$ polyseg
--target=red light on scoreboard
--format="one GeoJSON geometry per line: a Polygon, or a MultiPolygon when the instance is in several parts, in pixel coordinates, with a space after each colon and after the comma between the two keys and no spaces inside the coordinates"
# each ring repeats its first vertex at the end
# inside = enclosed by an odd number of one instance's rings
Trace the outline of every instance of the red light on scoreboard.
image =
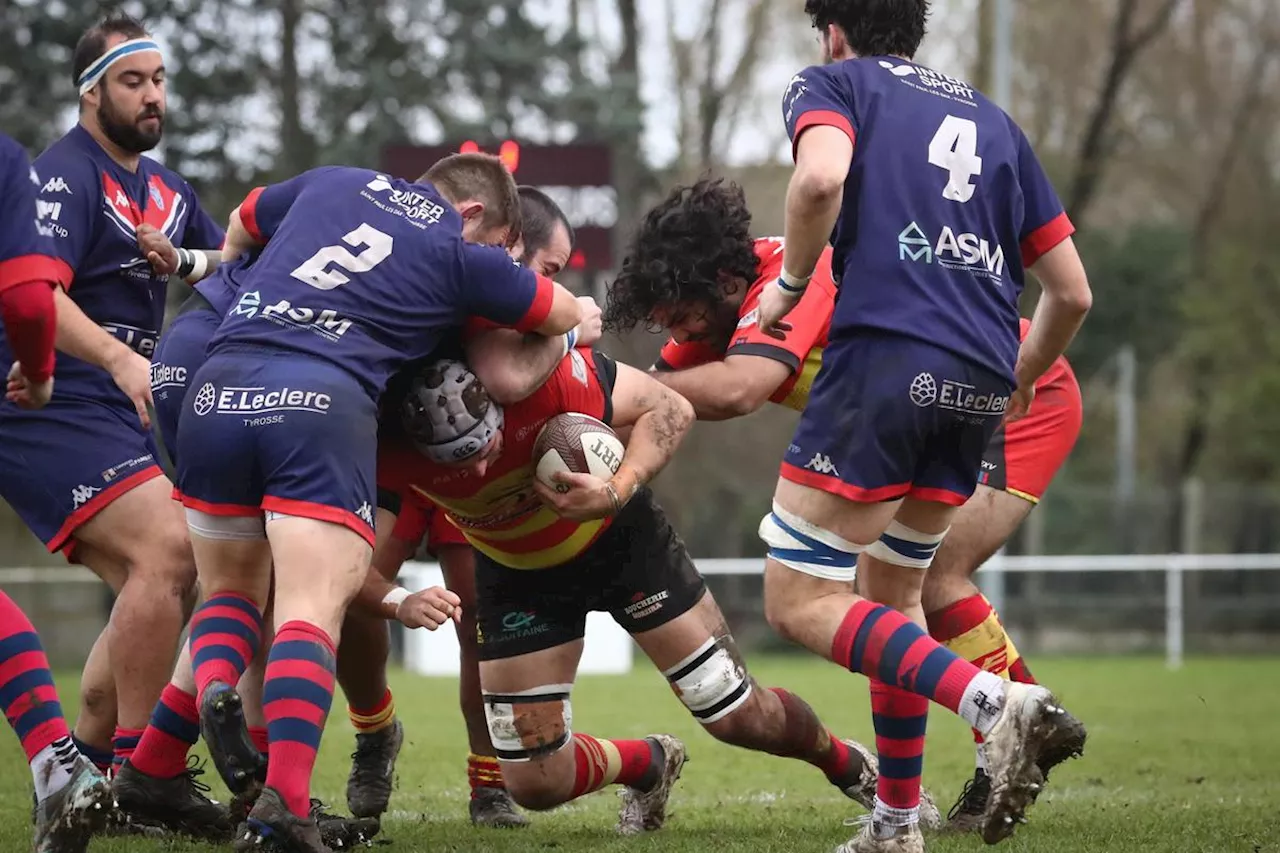
{"type": "Polygon", "coordinates": [[[587,264],[587,258],[585,253],[580,249],[573,252],[568,262],[568,268],[575,270],[581,270],[586,268],[587,264]]]}
{"type": "MultiPolygon", "coordinates": [[[[500,160],[513,175],[518,171],[520,159],[520,144],[513,140],[507,140],[500,144],[498,156],[500,160]]],[[[459,146],[459,153],[465,154],[476,153],[483,153],[478,143],[472,140],[468,140],[459,146]]]]}

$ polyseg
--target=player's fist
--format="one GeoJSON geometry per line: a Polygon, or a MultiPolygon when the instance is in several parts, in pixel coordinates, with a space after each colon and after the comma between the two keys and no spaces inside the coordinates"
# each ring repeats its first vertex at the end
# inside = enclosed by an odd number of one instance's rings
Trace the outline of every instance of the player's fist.
{"type": "Polygon", "coordinates": [[[614,514],[614,500],[610,495],[606,481],[592,474],[556,471],[551,476],[556,483],[565,488],[562,492],[550,487],[535,478],[534,488],[540,498],[562,518],[578,521],[586,521],[604,518],[614,514]]]}
{"type": "Polygon", "coordinates": [[[15,361],[8,374],[7,381],[6,398],[20,407],[29,410],[39,409],[45,406],[52,397],[54,381],[52,375],[42,382],[34,383],[23,374],[20,363],[15,361]]]}
{"type": "Polygon", "coordinates": [[[173,275],[178,268],[179,260],[177,249],[167,237],[162,232],[150,225],[142,224],[136,230],[138,246],[143,255],[156,273],[162,275],[173,275]]]}
{"type": "Polygon", "coordinates": [[[590,346],[600,340],[603,334],[602,310],[591,296],[581,296],[577,298],[582,311],[582,319],[577,327],[577,333],[576,346],[590,346]]]}
{"type": "Polygon", "coordinates": [[[1034,399],[1035,393],[1035,386],[1033,382],[1016,389],[1012,395],[1004,419],[1005,423],[1016,421],[1027,415],[1034,399]]]}
{"type": "Polygon", "coordinates": [[[758,310],[758,327],[768,336],[778,339],[785,339],[785,333],[791,330],[791,324],[783,322],[783,318],[798,305],[802,292],[790,293],[776,283],[771,287],[765,287],[759,301],[758,310]]]}
{"type": "Polygon", "coordinates": [[[121,343],[105,366],[117,385],[133,403],[144,428],[150,428],[150,419],[148,408],[152,403],[150,364],[149,360],[121,343]]]}
{"type": "Polygon", "coordinates": [[[449,621],[460,622],[462,612],[460,599],[454,592],[442,587],[431,587],[408,596],[397,605],[396,618],[407,628],[424,628],[434,630],[449,621]]]}

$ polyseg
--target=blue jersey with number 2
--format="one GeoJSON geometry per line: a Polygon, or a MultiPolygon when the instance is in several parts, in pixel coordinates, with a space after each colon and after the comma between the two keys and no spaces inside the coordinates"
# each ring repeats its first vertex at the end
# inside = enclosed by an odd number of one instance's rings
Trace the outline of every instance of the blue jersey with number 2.
{"type": "Polygon", "coordinates": [[[842,130],[855,145],[839,220],[832,238],[833,266],[840,289],[830,334],[833,340],[857,328],[894,332],[932,343],[1010,379],[1019,345],[1018,298],[1024,284],[1024,269],[1074,232],[1062,206],[1020,128],[1001,109],[964,82],[897,57],[869,57],[809,68],[792,78],[783,100],[784,117],[794,147],[806,129],[823,124],[842,130]]]}
{"type": "Polygon", "coordinates": [[[267,245],[241,280],[238,298],[209,344],[211,356],[221,349],[250,347],[290,353],[334,363],[356,377],[371,397],[377,398],[391,373],[406,361],[428,355],[444,333],[474,315],[523,330],[535,329],[549,315],[553,283],[513,263],[502,248],[466,244],[461,237],[461,218],[431,185],[412,183],[360,168],[322,167],[276,185],[254,190],[240,207],[240,218],[251,236],[267,245]]]}

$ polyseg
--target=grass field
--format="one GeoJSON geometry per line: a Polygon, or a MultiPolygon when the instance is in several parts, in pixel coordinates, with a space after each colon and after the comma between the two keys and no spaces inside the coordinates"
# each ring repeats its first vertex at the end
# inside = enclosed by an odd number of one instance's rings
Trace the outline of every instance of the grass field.
{"type": "MultiPolygon", "coordinates": [[[[1280,659],[1192,660],[1181,672],[1169,673],[1157,659],[1033,660],[1036,672],[1091,729],[1086,757],[1060,768],[1023,829],[1001,849],[1023,853],[1086,851],[1093,853],[1280,853],[1280,659]]],[[[393,688],[409,734],[398,764],[399,783],[380,839],[392,841],[389,851],[680,851],[751,852],[827,851],[853,833],[841,821],[861,810],[841,797],[811,767],[720,745],[700,731],[654,671],[642,667],[628,677],[582,677],[574,693],[574,728],[600,736],[629,738],[663,730],[684,738],[691,756],[674,794],[667,829],[650,837],[623,840],[611,834],[618,800],[608,789],[555,812],[533,815],[533,827],[524,831],[479,831],[466,820],[465,736],[456,707],[456,682],[394,673],[393,688]]],[[[865,680],[804,658],[776,657],[750,661],[758,681],[790,688],[809,700],[837,733],[872,742],[865,680]]],[[[924,780],[946,810],[971,770],[972,745],[963,723],[934,708],[924,780]]],[[[0,754],[0,852],[29,850],[30,779],[14,737],[0,754]]],[[[352,736],[344,714],[336,712],[329,722],[314,793],[342,809],[352,736]]],[[[90,850],[141,853],[216,850],[216,845],[131,839],[96,839],[90,850]]],[[[930,838],[930,851],[971,851],[984,848],[979,838],[930,838]]],[[[73,678],[61,680],[64,698],[75,697],[73,678]]]]}

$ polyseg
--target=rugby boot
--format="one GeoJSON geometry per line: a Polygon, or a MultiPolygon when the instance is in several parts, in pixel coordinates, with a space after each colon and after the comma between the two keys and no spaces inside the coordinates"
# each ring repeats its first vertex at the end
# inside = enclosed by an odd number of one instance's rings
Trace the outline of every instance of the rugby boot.
{"type": "Polygon", "coordinates": [[[1013,834],[1018,824],[1026,822],[1024,812],[1043,788],[1044,775],[1039,765],[1040,758],[1075,741],[1082,746],[1083,725],[1058,704],[1052,693],[1042,686],[1016,683],[1007,683],[1003,706],[994,726],[985,738],[988,772],[991,779],[991,792],[982,823],[982,835],[987,844],[995,844],[1013,834]]]}
{"type": "MultiPolygon", "coordinates": [[[[861,805],[869,811],[874,810],[878,772],[878,760],[875,754],[858,742],[848,739],[842,740],[859,759],[858,766],[851,772],[849,778],[831,781],[848,797],[861,805]]],[[[925,829],[938,829],[942,822],[940,812],[930,794],[922,788],[920,804],[920,826],[925,829]]]]}
{"type": "Polygon", "coordinates": [[[682,741],[670,735],[656,734],[644,738],[659,745],[664,755],[664,764],[658,780],[649,790],[643,791],[627,786],[620,792],[623,800],[616,831],[625,836],[661,829],[666,819],[666,808],[672,788],[679,778],[686,759],[686,748],[682,741]]]}
{"type": "Polygon", "coordinates": [[[265,781],[266,759],[252,742],[244,716],[241,698],[234,687],[214,680],[204,690],[200,705],[200,731],[216,769],[232,794],[253,799],[265,781]]]}
{"type": "Polygon", "coordinates": [[[315,797],[310,800],[310,817],[316,822],[322,841],[329,847],[336,851],[347,850],[369,842],[380,830],[380,822],[378,818],[348,818],[326,812],[324,803],[315,797]]]}
{"type": "Polygon", "coordinates": [[[113,809],[112,785],[89,760],[79,756],[75,762],[75,768],[66,784],[37,804],[34,811],[34,831],[33,850],[37,853],[84,853],[91,836],[103,830],[113,809]]]}
{"type": "Polygon", "coordinates": [[[869,814],[846,822],[851,825],[861,825],[861,830],[853,839],[835,848],[834,853],[924,853],[925,848],[923,836],[918,825],[914,824],[904,827],[888,829],[884,835],[878,832],[869,814]]]}
{"type": "Polygon", "coordinates": [[[975,770],[974,776],[966,783],[959,798],[947,814],[947,830],[959,833],[975,832],[981,828],[991,790],[991,780],[983,770],[980,768],[975,770]]]}
{"type": "Polygon", "coordinates": [[[511,795],[505,788],[480,787],[472,791],[469,804],[470,819],[474,826],[492,828],[523,828],[529,824],[528,819],[518,811],[511,795]]]}
{"type": "Polygon", "coordinates": [[[333,853],[332,849],[323,842],[315,817],[300,818],[290,812],[277,792],[269,787],[264,787],[245,822],[237,831],[234,849],[239,853],[268,850],[278,853],[333,853]]]}
{"type": "Polygon", "coordinates": [[[131,820],[135,819],[145,826],[159,826],[171,831],[203,839],[225,841],[231,838],[234,826],[228,809],[205,795],[211,788],[196,779],[205,771],[193,755],[187,770],[172,778],[157,778],[141,773],[126,760],[113,777],[112,786],[118,808],[131,820]]]}
{"type": "Polygon", "coordinates": [[[346,794],[349,809],[355,817],[364,818],[378,817],[387,810],[393,786],[395,763],[403,744],[404,730],[400,720],[396,719],[392,725],[373,733],[356,735],[356,750],[352,755],[352,763],[346,794]]]}

